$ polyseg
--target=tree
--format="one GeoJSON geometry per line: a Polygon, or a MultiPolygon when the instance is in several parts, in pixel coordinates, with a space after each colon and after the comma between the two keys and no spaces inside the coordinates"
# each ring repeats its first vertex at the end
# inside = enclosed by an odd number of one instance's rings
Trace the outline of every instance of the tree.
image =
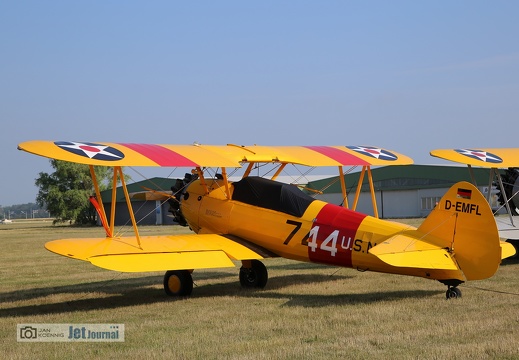
{"type": "MultiPolygon", "coordinates": [[[[40,188],[36,200],[39,206],[46,207],[53,217],[55,217],[55,222],[63,222],[70,221],[79,224],[95,224],[96,220],[96,213],[94,208],[89,201],[89,197],[95,194],[93,182],[88,165],[67,162],[53,159],[50,162],[55,171],[51,174],[40,172],[35,184],[40,188]]],[[[106,189],[111,183],[112,174],[111,168],[105,167],[94,167],[95,172],[99,185],[101,191],[106,189]]]]}

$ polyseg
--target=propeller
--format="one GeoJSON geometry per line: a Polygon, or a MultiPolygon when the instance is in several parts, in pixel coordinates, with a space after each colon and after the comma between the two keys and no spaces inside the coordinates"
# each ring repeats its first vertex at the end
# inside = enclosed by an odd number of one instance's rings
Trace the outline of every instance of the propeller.
{"type": "Polygon", "coordinates": [[[185,173],[184,179],[176,179],[175,185],[172,186],[171,189],[173,196],[168,201],[170,208],[167,210],[172,213],[175,222],[182,226],[188,226],[187,222],[181,211],[181,202],[184,194],[189,184],[190,183],[197,178],[197,176],[189,173],[185,173]]]}

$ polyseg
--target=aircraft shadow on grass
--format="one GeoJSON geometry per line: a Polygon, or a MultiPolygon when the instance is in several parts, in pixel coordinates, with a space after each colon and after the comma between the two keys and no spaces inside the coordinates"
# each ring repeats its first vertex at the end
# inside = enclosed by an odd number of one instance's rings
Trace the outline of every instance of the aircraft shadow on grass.
{"type": "MultiPolygon", "coordinates": [[[[183,298],[173,298],[165,296],[162,289],[157,286],[157,275],[148,277],[77,284],[57,287],[40,288],[23,290],[0,294],[3,304],[21,299],[29,300],[62,294],[78,294],[78,299],[51,303],[47,303],[43,299],[41,304],[0,309],[0,318],[66,313],[71,312],[110,309],[158,303],[165,303],[183,301],[183,298]],[[89,292],[107,294],[108,296],[86,298],[89,292]]],[[[420,290],[365,293],[361,294],[335,294],[331,295],[313,294],[295,294],[279,292],[283,289],[295,285],[323,283],[349,279],[349,276],[312,274],[297,274],[285,276],[275,277],[269,280],[267,288],[263,290],[241,288],[238,282],[233,283],[221,282],[197,286],[192,298],[205,298],[229,296],[286,300],[283,306],[321,307],[334,305],[376,302],[382,300],[395,300],[409,298],[420,298],[432,296],[442,293],[442,291],[424,291],[420,290]]],[[[230,273],[211,272],[211,278],[215,279],[229,277],[230,273]]]]}
{"type": "MultiPolygon", "coordinates": [[[[444,293],[444,291],[425,290],[401,290],[397,291],[362,293],[352,293],[325,295],[317,295],[303,294],[291,295],[288,300],[283,306],[292,306],[299,307],[316,308],[334,305],[350,305],[371,303],[375,303],[381,301],[396,301],[409,298],[418,299],[422,299],[428,297],[440,295],[444,293]]],[[[262,296],[266,298],[270,296],[262,296]]]]}
{"type": "MultiPolygon", "coordinates": [[[[57,286],[25,289],[8,292],[0,293],[0,304],[14,301],[35,299],[60,294],[81,294],[83,298],[85,293],[97,293],[119,295],[135,291],[136,289],[147,288],[161,284],[162,280],[162,276],[157,275],[136,278],[116,279],[102,281],[98,281],[86,283],[79,283],[72,285],[57,286]]],[[[212,272],[198,273],[200,279],[222,279],[231,275],[227,273],[214,271],[212,272]]]]}
{"type": "Polygon", "coordinates": [[[514,255],[514,256],[503,260],[501,264],[502,266],[511,265],[518,265],[519,263],[519,255],[514,255]]]}

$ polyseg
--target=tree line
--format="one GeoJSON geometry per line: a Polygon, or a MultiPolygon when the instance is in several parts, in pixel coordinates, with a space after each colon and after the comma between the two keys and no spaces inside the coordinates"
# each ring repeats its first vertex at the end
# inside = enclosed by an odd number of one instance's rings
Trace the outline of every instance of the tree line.
{"type": "MultiPolygon", "coordinates": [[[[97,221],[96,211],[89,198],[95,194],[94,185],[88,165],[73,163],[53,159],[49,161],[55,172],[50,173],[40,172],[34,183],[39,188],[36,200],[36,204],[32,203],[5,207],[0,207],[0,219],[19,219],[39,217],[53,217],[55,223],[69,222],[82,225],[95,225],[97,221]]],[[[111,168],[98,166],[94,168],[100,191],[106,190],[112,183],[112,173],[111,168]]]]}
{"type": "Polygon", "coordinates": [[[21,204],[9,206],[0,206],[0,220],[5,219],[21,219],[44,218],[49,218],[49,213],[46,208],[42,207],[35,203],[27,203],[25,204],[21,204]]]}

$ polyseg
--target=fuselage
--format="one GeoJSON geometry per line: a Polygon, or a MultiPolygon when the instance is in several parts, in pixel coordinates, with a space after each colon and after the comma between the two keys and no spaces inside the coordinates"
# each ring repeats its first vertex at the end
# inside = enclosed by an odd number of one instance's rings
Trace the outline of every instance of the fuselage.
{"type": "Polygon", "coordinates": [[[221,180],[206,180],[209,190],[209,194],[198,180],[190,184],[181,201],[182,212],[192,230],[197,233],[210,233],[234,235],[280,256],[290,259],[353,268],[363,271],[375,271],[437,279],[448,279],[453,277],[448,271],[391,266],[369,253],[369,249],[396,234],[417,231],[412,226],[379,219],[335,205],[313,199],[298,190],[291,199],[286,199],[287,195],[281,195],[281,204],[276,203],[277,200],[269,200],[270,192],[278,192],[279,183],[272,182],[273,189],[269,189],[270,184],[263,179],[259,186],[248,183],[244,190],[240,183],[240,200],[235,200],[237,182],[230,186],[231,199],[227,198],[221,180]],[[302,213],[294,215],[298,210],[302,213]]]}

